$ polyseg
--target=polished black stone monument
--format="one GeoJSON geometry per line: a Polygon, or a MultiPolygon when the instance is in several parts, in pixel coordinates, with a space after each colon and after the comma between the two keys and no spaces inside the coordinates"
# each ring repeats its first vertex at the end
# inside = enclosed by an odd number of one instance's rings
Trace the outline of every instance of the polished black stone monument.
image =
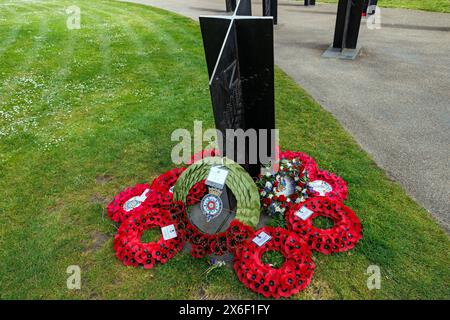
{"type": "MultiPolygon", "coordinates": [[[[273,17],[251,17],[251,0],[239,0],[232,16],[203,16],[199,17],[208,71],[211,97],[216,127],[223,135],[222,146],[222,154],[241,164],[253,178],[260,174],[260,168],[266,159],[262,160],[258,157],[260,149],[264,150],[267,158],[275,155],[275,144],[271,129],[275,129],[274,96],[274,62],[273,39],[273,17]],[[245,131],[249,129],[265,129],[269,132],[266,140],[256,131],[256,146],[258,155],[254,160],[249,153],[249,140],[244,140],[246,147],[243,152],[237,152],[236,144],[234,150],[227,150],[227,129],[241,129],[245,131]]],[[[236,200],[232,192],[228,188],[220,195],[223,205],[223,210],[214,220],[208,220],[198,204],[191,207],[188,214],[190,221],[200,230],[205,233],[213,234],[224,231],[228,227],[235,216],[236,200]]],[[[237,137],[233,134],[228,137],[230,141],[237,142],[237,137]]],[[[220,259],[232,260],[230,255],[226,255],[220,259]]]]}
{"type": "Polygon", "coordinates": [[[338,5],[337,15],[335,29],[334,40],[332,46],[324,53],[323,57],[337,57],[347,59],[355,59],[359,50],[357,46],[362,14],[364,5],[362,0],[339,0],[338,5]]]}
{"type": "Polygon", "coordinates": [[[278,4],[278,0],[263,0],[263,16],[272,16],[274,25],[277,25],[277,19],[278,11],[277,13],[278,4]]]}
{"type": "Polygon", "coordinates": [[[315,0],[304,0],[304,6],[315,6],[315,0]]]}
{"type": "Polygon", "coordinates": [[[234,15],[221,17],[213,16],[200,16],[200,22],[210,82],[209,82],[216,128],[223,133],[222,153],[242,165],[252,177],[256,177],[260,172],[261,160],[259,156],[262,149],[267,157],[272,157],[275,151],[271,129],[275,129],[274,96],[274,62],[273,39],[273,17],[262,17],[242,16],[238,14],[251,12],[250,0],[241,0],[238,4],[234,15]],[[229,140],[233,139],[235,143],[235,150],[227,150],[226,129],[240,129],[245,130],[254,128],[257,132],[257,159],[250,155],[250,141],[246,140],[245,155],[238,151],[236,137],[228,136],[229,140]],[[263,141],[259,134],[258,129],[267,129],[268,139],[263,141]]]}

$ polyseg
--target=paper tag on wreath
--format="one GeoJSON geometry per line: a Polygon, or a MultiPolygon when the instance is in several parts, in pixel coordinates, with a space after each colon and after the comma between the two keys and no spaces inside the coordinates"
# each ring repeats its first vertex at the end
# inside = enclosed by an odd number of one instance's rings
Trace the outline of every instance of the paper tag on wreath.
{"type": "Polygon", "coordinates": [[[296,216],[303,220],[305,220],[309,218],[314,212],[306,207],[307,206],[303,206],[302,208],[295,213],[296,216]]]}
{"type": "Polygon", "coordinates": [[[138,207],[147,199],[148,195],[148,193],[152,190],[148,189],[145,189],[143,193],[139,196],[135,196],[131,198],[127,201],[125,203],[123,206],[123,209],[127,212],[128,212],[138,207]]]}
{"type": "Polygon", "coordinates": [[[266,233],[262,231],[257,235],[253,239],[252,241],[257,245],[260,247],[269,241],[272,237],[266,233]]]}
{"type": "Polygon", "coordinates": [[[325,195],[333,190],[330,184],[322,180],[317,180],[313,181],[308,184],[310,188],[312,188],[314,191],[319,193],[321,197],[322,196],[326,196],[325,195]]]}
{"type": "Polygon", "coordinates": [[[164,240],[169,240],[177,237],[177,232],[176,234],[175,226],[172,224],[161,228],[161,230],[163,237],[164,240]]]}
{"type": "Polygon", "coordinates": [[[207,178],[205,184],[214,188],[220,189],[221,190],[224,188],[227,176],[228,176],[229,171],[226,169],[222,167],[217,166],[213,166],[210,170],[207,178]]]}

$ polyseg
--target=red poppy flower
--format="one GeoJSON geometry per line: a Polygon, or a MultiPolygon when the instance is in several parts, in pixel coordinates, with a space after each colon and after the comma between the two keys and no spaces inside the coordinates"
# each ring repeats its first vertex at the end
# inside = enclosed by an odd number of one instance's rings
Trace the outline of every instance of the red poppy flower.
{"type": "Polygon", "coordinates": [[[203,246],[196,245],[192,245],[191,254],[194,258],[203,258],[206,254],[206,252],[203,246]]]}
{"type": "Polygon", "coordinates": [[[156,264],[156,260],[150,255],[150,257],[148,257],[142,261],[144,262],[140,263],[142,264],[144,269],[152,269],[155,265],[156,264]]]}
{"type": "Polygon", "coordinates": [[[252,228],[244,224],[237,220],[233,220],[230,225],[225,232],[227,240],[227,246],[229,251],[234,254],[240,248],[241,248],[243,243],[248,239],[253,236],[254,232],[252,228]]]}

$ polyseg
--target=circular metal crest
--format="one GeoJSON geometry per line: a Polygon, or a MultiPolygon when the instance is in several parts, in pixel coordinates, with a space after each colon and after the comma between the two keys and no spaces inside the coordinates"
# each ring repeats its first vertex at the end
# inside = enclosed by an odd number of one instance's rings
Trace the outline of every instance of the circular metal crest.
{"type": "Polygon", "coordinates": [[[223,203],[220,197],[216,195],[212,194],[208,194],[203,197],[200,206],[202,212],[206,217],[208,222],[213,219],[220,215],[223,209],[223,203]]]}

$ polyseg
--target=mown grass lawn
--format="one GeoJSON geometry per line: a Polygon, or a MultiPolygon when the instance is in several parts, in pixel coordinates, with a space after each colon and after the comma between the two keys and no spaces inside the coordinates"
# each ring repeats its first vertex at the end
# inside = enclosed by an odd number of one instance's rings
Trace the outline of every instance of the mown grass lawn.
{"type": "MultiPolygon", "coordinates": [[[[153,8],[110,1],[0,1],[0,227],[0,298],[128,299],[223,298],[259,298],[240,283],[230,268],[222,268],[205,277],[206,260],[197,260],[184,253],[162,266],[147,270],[124,267],[114,256],[112,245],[116,227],[105,216],[105,205],[124,187],[148,181],[172,167],[170,133],[177,128],[193,129],[193,120],[203,120],[205,127],[213,127],[207,75],[199,26],[188,19],[153,8]],[[80,265],[82,272],[82,290],[68,290],[66,268],[70,265],[80,265]],[[73,4],[81,8],[81,30],[67,30],[65,8],[73,4]]],[[[341,175],[350,185],[348,205],[357,212],[364,226],[364,238],[352,252],[330,256],[315,255],[316,269],[313,281],[307,290],[293,297],[299,299],[322,299],[449,298],[450,273],[449,268],[450,237],[431,219],[429,214],[406,195],[397,183],[390,181],[371,159],[340,126],[337,121],[282,72],[276,71],[277,123],[283,148],[306,151],[316,158],[320,166],[341,175]],[[370,291],[366,285],[366,271],[369,265],[379,265],[382,273],[381,289],[370,291]]]]}
{"type": "MultiPolygon", "coordinates": [[[[422,10],[438,12],[450,12],[450,0],[379,0],[377,5],[381,7],[394,8],[401,8],[422,10]]],[[[337,0],[320,0],[319,2],[333,3],[337,3],[337,0]]]]}

